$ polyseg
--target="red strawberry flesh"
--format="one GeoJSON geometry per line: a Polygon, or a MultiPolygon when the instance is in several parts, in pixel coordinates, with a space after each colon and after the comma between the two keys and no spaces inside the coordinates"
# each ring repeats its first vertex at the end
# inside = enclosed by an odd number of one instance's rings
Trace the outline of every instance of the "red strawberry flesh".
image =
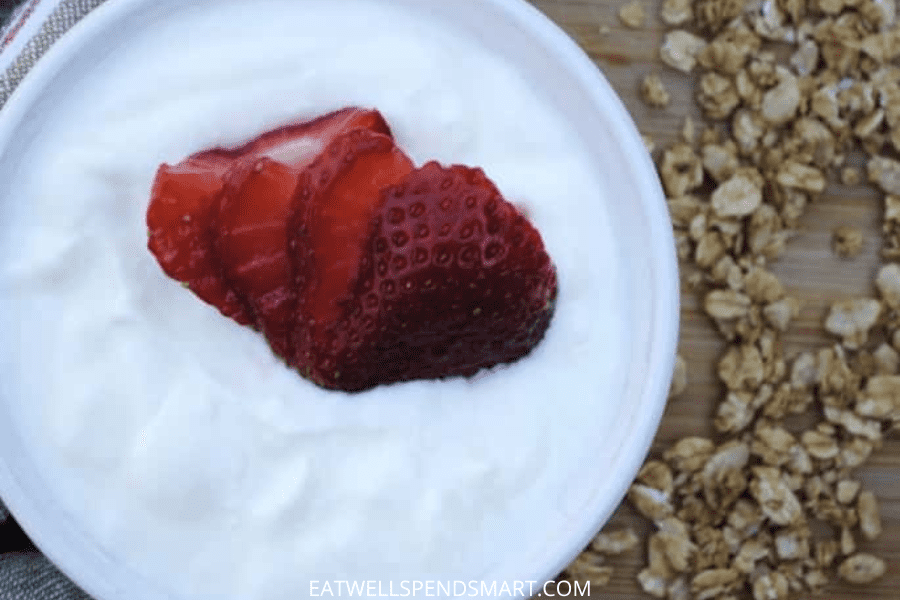
{"type": "Polygon", "coordinates": [[[234,167],[224,188],[214,226],[214,247],[226,279],[253,311],[257,325],[270,342],[274,351],[282,357],[291,356],[289,333],[294,312],[291,265],[287,253],[287,223],[292,211],[292,201],[297,182],[298,174],[296,169],[267,158],[260,158],[238,164],[234,167]]]}
{"type": "Polygon", "coordinates": [[[225,315],[242,324],[249,324],[251,320],[249,313],[237,295],[225,282],[212,256],[212,240],[208,225],[222,186],[222,180],[232,161],[215,155],[207,154],[189,158],[175,166],[163,165],[158,170],[151,195],[152,199],[147,214],[149,233],[148,246],[165,272],[174,279],[187,283],[192,291],[204,301],[217,307],[225,315]]]}
{"type": "MultiPolygon", "coordinates": [[[[257,325],[267,338],[276,353],[289,360],[292,356],[291,331],[295,318],[296,296],[293,289],[292,268],[288,255],[288,221],[293,211],[298,174],[294,168],[266,158],[236,163],[223,192],[215,230],[217,251],[226,278],[253,310],[257,325]]],[[[322,305],[342,291],[346,294],[348,270],[356,268],[369,221],[381,189],[395,182],[413,168],[409,159],[398,150],[389,137],[366,129],[358,129],[337,137],[310,168],[308,176],[319,182],[317,189],[319,226],[311,232],[316,255],[333,267],[330,273],[322,273],[318,294],[322,305]],[[321,182],[324,176],[330,179],[326,187],[321,182]]],[[[312,314],[320,319],[320,311],[313,310],[312,314]]]]}
{"type": "MultiPolygon", "coordinates": [[[[252,309],[227,280],[213,249],[215,232],[211,231],[228,174],[233,169],[244,171],[238,166],[267,156],[294,167],[294,182],[302,169],[308,166],[335,137],[358,128],[366,128],[390,136],[388,125],[378,111],[355,108],[347,108],[310,121],[274,130],[239,148],[233,149],[219,148],[198,153],[173,166],[163,164],[157,173],[147,214],[149,233],[148,247],[169,276],[184,283],[201,298],[241,324],[248,324],[257,321],[252,309]]],[[[289,191],[284,198],[271,200],[277,207],[292,196],[289,191]]]]}
{"type": "Polygon", "coordinates": [[[357,276],[372,217],[381,205],[381,190],[398,182],[412,170],[413,164],[393,143],[390,138],[359,129],[337,139],[323,154],[319,162],[310,168],[310,180],[314,190],[306,202],[304,221],[301,225],[308,235],[304,242],[314,257],[315,286],[304,298],[304,315],[318,323],[327,323],[340,316],[339,302],[348,296],[350,286],[357,276]]]}
{"type": "Polygon", "coordinates": [[[537,230],[501,194],[480,170],[457,166],[446,168],[431,162],[382,192],[382,203],[373,218],[349,301],[342,302],[340,315],[326,320],[317,319],[318,335],[310,335],[301,322],[297,329],[298,367],[320,386],[348,391],[361,391],[377,385],[409,380],[472,375],[481,369],[515,361],[529,353],[543,337],[552,318],[557,290],[556,273],[537,230]]]}

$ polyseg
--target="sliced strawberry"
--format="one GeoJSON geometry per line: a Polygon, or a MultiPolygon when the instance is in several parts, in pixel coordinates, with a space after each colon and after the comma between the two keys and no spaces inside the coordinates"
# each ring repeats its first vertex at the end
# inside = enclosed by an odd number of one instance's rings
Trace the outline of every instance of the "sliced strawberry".
{"type": "MultiPolygon", "coordinates": [[[[350,133],[360,132],[352,139],[366,139],[370,136],[385,140],[388,146],[401,156],[388,136],[371,130],[389,131],[380,114],[374,111],[345,110],[307,124],[263,136],[247,150],[247,157],[235,161],[222,194],[214,228],[217,254],[227,280],[254,312],[257,326],[266,336],[275,352],[289,361],[292,357],[291,331],[295,320],[295,300],[288,249],[287,227],[300,174],[313,160],[306,151],[314,148],[317,157],[322,154],[322,144],[334,144],[333,136],[342,141],[350,133]],[[290,164],[278,162],[271,155],[281,161],[292,160],[290,164]]],[[[372,173],[380,168],[380,157],[363,145],[344,141],[335,145],[341,164],[347,164],[351,154],[361,151],[358,164],[371,160],[372,173]]],[[[338,171],[329,160],[320,161],[316,176],[320,177],[322,167],[338,171]]]]}
{"type": "Polygon", "coordinates": [[[291,165],[298,169],[304,168],[314,161],[334,139],[343,134],[358,129],[364,129],[392,137],[390,129],[383,117],[377,110],[367,110],[356,108],[346,108],[302,124],[288,126],[265,134],[249,144],[239,153],[243,156],[267,157],[279,162],[291,165]]]}
{"type": "Polygon", "coordinates": [[[221,189],[223,177],[231,164],[231,160],[208,153],[189,158],[174,166],[164,164],[158,170],[152,191],[147,216],[149,232],[148,246],[167,275],[179,281],[185,282],[198,297],[215,306],[225,315],[242,324],[249,324],[251,320],[248,311],[233,290],[226,284],[212,255],[212,236],[208,226],[221,189]]]}
{"type": "MultiPolygon", "coordinates": [[[[241,324],[257,323],[247,295],[257,299],[263,295],[253,291],[237,293],[229,279],[231,271],[224,273],[213,247],[213,240],[221,230],[231,230],[230,218],[243,220],[233,226],[250,227],[254,214],[269,220],[292,197],[293,187],[284,183],[282,196],[266,199],[273,206],[245,211],[246,203],[230,200],[231,212],[228,218],[218,220],[222,225],[213,231],[212,226],[220,207],[220,198],[227,178],[233,180],[247,174],[246,166],[266,157],[291,165],[295,185],[300,170],[308,166],[335,137],[358,128],[370,129],[381,134],[390,135],[388,126],[378,111],[355,108],[347,108],[307,122],[281,128],[265,134],[240,148],[207,150],[194,155],[174,166],[164,165],[158,170],[147,215],[150,237],[148,246],[168,275],[187,284],[198,296],[241,324]]],[[[230,254],[234,263],[251,261],[245,244],[230,254]]],[[[272,254],[272,247],[261,247],[260,255],[272,254]]],[[[274,241],[286,245],[284,233],[274,241]]],[[[269,293],[277,286],[270,283],[269,293]]]]}
{"type": "Polygon", "coordinates": [[[417,171],[393,141],[386,123],[377,112],[349,108],[306,123],[271,132],[237,150],[215,149],[196,154],[175,166],[163,165],[157,175],[147,216],[150,233],[149,247],[167,274],[188,284],[197,295],[241,323],[258,325],[275,351],[311,380],[327,388],[358,392],[377,385],[416,379],[467,375],[526,356],[545,335],[553,314],[557,292],[556,272],[537,230],[501,194],[480,169],[429,163],[417,171]]]}
{"type": "Polygon", "coordinates": [[[291,357],[290,332],[295,316],[292,285],[292,272],[287,253],[287,226],[298,177],[297,169],[266,158],[240,162],[234,167],[224,188],[215,225],[215,249],[228,282],[238,290],[255,315],[257,325],[267,338],[276,353],[285,358],[291,357]]]}
{"type": "MultiPolygon", "coordinates": [[[[552,317],[557,293],[556,273],[537,230],[501,194],[481,170],[458,166],[446,168],[432,162],[409,174],[396,185],[383,191],[377,211],[372,217],[358,269],[348,269],[349,256],[336,269],[351,276],[351,295],[336,294],[341,300],[323,312],[300,312],[316,322],[316,335],[309,335],[302,325],[297,330],[299,368],[312,380],[325,387],[357,392],[380,384],[416,379],[474,375],[478,370],[524,357],[543,337],[552,317]]],[[[314,272],[335,273],[321,264],[321,256],[314,252],[311,259],[297,261],[300,268],[308,260],[314,272]]],[[[319,284],[318,293],[338,288],[336,284],[319,284]]],[[[321,298],[312,308],[323,306],[321,298]]]]}
{"type": "Polygon", "coordinates": [[[297,190],[296,213],[293,226],[295,270],[297,277],[298,304],[297,309],[302,316],[301,325],[303,341],[297,351],[305,354],[311,341],[323,335],[324,327],[341,317],[344,304],[350,299],[351,287],[358,276],[364,256],[364,245],[371,229],[372,220],[383,202],[381,190],[397,183],[413,169],[413,163],[394,144],[389,137],[358,129],[336,139],[303,176],[297,190]]]}
{"type": "Polygon", "coordinates": [[[248,143],[232,149],[220,148],[204,151],[191,157],[232,161],[240,158],[244,159],[267,158],[302,169],[311,164],[334,139],[343,134],[356,129],[365,129],[392,137],[392,133],[386,121],[378,110],[351,107],[332,112],[312,120],[285,126],[265,133],[248,143]]]}

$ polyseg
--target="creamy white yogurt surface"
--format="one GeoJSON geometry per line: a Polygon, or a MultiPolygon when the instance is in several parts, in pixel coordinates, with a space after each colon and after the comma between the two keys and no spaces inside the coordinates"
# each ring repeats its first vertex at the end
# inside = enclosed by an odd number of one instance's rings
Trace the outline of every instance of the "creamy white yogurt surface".
{"type": "Polygon", "coordinates": [[[608,220],[604,188],[571,122],[553,110],[510,64],[448,26],[376,2],[265,0],[217,3],[176,11],[127,41],[74,88],[66,106],[50,111],[0,209],[0,311],[6,324],[0,340],[16,366],[7,383],[23,433],[63,505],[103,547],[176,594],[265,600],[295,600],[310,595],[310,581],[369,579],[383,581],[481,579],[499,563],[541,552],[548,531],[567,527],[567,497],[585,441],[616,426],[607,419],[619,397],[629,312],[622,301],[617,247],[608,220]],[[559,270],[560,292],[556,314],[546,338],[527,359],[472,379],[404,383],[351,396],[319,389],[276,361],[261,336],[234,323],[165,276],[146,247],[145,211],[156,166],[212,146],[240,144],[269,129],[352,105],[382,110],[400,145],[419,164],[431,159],[482,167],[511,201],[527,208],[559,270]]]}

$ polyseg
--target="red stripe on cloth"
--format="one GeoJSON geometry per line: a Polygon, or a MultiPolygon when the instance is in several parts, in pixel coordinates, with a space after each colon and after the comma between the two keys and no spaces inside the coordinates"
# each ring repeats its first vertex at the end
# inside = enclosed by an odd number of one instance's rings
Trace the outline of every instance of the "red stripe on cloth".
{"type": "Polygon", "coordinates": [[[6,48],[13,40],[16,35],[21,29],[34,10],[41,0],[32,0],[30,4],[21,15],[16,24],[6,35],[0,44],[0,51],[6,48]]]}

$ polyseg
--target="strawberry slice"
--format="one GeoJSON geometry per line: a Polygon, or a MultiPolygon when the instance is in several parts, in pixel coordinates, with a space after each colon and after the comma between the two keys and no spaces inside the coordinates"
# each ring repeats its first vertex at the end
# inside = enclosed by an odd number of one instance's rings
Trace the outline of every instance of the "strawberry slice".
{"type": "MultiPolygon", "coordinates": [[[[158,170],[147,215],[149,234],[148,247],[169,276],[184,283],[201,298],[241,324],[260,324],[254,313],[256,309],[243,292],[239,293],[228,279],[237,262],[247,262],[253,259],[237,249],[228,254],[234,261],[225,273],[215,250],[228,252],[227,243],[214,248],[213,240],[221,230],[252,226],[252,210],[245,215],[241,207],[246,205],[234,199],[220,200],[227,180],[234,180],[247,175],[247,165],[267,157],[292,166],[295,185],[300,171],[309,165],[333,139],[346,132],[362,128],[390,136],[390,129],[378,111],[355,108],[347,108],[310,121],[281,128],[264,134],[244,146],[234,149],[213,149],[196,154],[173,166],[163,165],[158,170]],[[222,202],[233,206],[225,219],[217,218],[222,202]],[[213,231],[213,220],[219,223],[217,230],[213,231]]],[[[272,212],[291,199],[293,188],[284,183],[285,194],[269,200],[272,212]]],[[[273,215],[262,208],[259,217],[271,219],[273,215]]],[[[261,248],[261,255],[272,252],[271,248],[261,248]]],[[[282,233],[281,246],[287,244],[282,233]]]]}
{"type": "Polygon", "coordinates": [[[342,260],[332,266],[322,264],[322,256],[314,250],[296,263],[319,279],[310,302],[299,311],[315,322],[313,335],[302,324],[297,327],[298,367],[311,380],[328,388],[355,392],[398,381],[472,375],[484,368],[515,361],[529,353],[542,339],[553,315],[557,290],[556,271],[534,226],[505,199],[481,170],[460,166],[445,168],[432,162],[406,176],[395,185],[383,190],[360,253],[339,256],[342,260]],[[325,298],[330,292],[339,301],[326,303],[325,298]],[[336,280],[339,274],[347,278],[340,287],[336,280]]]}
{"type": "MultiPolygon", "coordinates": [[[[274,351],[288,361],[292,358],[291,330],[296,319],[291,264],[288,254],[288,223],[300,174],[320,155],[329,156],[322,144],[327,142],[341,164],[348,162],[350,153],[362,151],[357,162],[372,161],[372,169],[380,169],[379,157],[360,143],[335,142],[353,134],[355,139],[377,138],[385,141],[385,152],[398,154],[407,162],[388,136],[378,131],[390,132],[380,114],[374,111],[343,111],[310,123],[264,136],[247,149],[246,157],[235,161],[222,194],[214,226],[216,251],[226,279],[253,311],[256,325],[266,336],[274,351]],[[310,159],[309,150],[317,154],[310,159]]],[[[335,168],[332,160],[319,160],[316,177],[320,177],[323,167],[337,173],[342,167],[335,168]]],[[[375,177],[372,185],[380,185],[375,177]]],[[[348,194],[357,193],[350,188],[348,194]]]]}
{"type": "Polygon", "coordinates": [[[202,300],[217,307],[223,314],[242,324],[251,324],[250,314],[235,292],[226,284],[212,255],[212,234],[208,227],[214,206],[220,193],[223,179],[232,161],[214,153],[205,153],[187,159],[174,166],[164,164],[158,170],[152,190],[147,216],[149,232],[148,246],[167,275],[186,284],[202,300]]]}
{"type": "Polygon", "coordinates": [[[343,315],[345,303],[351,299],[352,285],[358,275],[373,217],[383,203],[381,190],[397,183],[414,169],[412,162],[388,137],[365,130],[357,130],[337,138],[304,174],[297,189],[296,214],[292,225],[296,281],[298,296],[297,310],[303,316],[299,324],[298,359],[303,369],[310,343],[321,340],[325,327],[343,315]]]}
{"type": "Polygon", "coordinates": [[[293,166],[299,170],[309,165],[338,136],[356,129],[364,129],[392,137],[391,130],[381,114],[376,110],[368,110],[356,108],[346,108],[304,123],[284,127],[265,134],[238,151],[240,156],[257,158],[266,157],[279,162],[293,166]]]}
{"type": "Polygon", "coordinates": [[[233,149],[218,148],[205,151],[195,156],[214,157],[225,160],[269,158],[275,161],[290,165],[300,170],[311,164],[334,139],[343,134],[356,129],[365,129],[391,137],[392,133],[386,121],[378,110],[349,107],[307,121],[282,127],[265,133],[248,143],[233,149]]]}
{"type": "Polygon", "coordinates": [[[216,233],[214,247],[228,281],[252,309],[257,327],[263,332],[275,352],[285,358],[291,357],[290,330],[295,317],[291,266],[287,252],[287,227],[298,177],[297,169],[268,158],[240,162],[233,167],[222,194],[217,217],[213,229],[216,233]]]}

